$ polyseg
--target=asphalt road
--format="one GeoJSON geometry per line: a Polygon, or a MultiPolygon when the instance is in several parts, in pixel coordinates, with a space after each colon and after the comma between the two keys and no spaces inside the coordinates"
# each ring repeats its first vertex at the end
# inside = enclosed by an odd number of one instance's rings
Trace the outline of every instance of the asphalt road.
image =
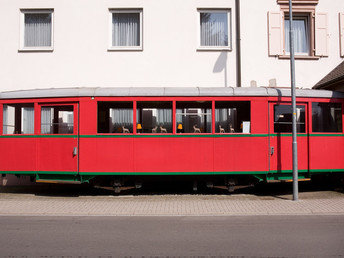
{"type": "Polygon", "coordinates": [[[0,257],[23,257],[62,257],[74,256],[101,257],[195,257],[199,256],[208,257],[228,256],[251,257],[306,257],[333,257],[344,255],[344,216],[257,216],[235,217],[45,217],[41,216],[33,217],[16,216],[12,217],[0,217],[0,257]]]}

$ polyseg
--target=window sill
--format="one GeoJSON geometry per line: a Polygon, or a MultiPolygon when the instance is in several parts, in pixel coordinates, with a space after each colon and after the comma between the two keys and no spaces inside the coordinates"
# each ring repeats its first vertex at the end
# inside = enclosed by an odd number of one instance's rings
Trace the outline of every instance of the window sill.
{"type": "Polygon", "coordinates": [[[201,46],[197,48],[197,51],[232,51],[232,48],[230,47],[224,47],[226,46],[220,47],[209,47],[211,46],[207,47],[209,46],[205,47],[201,47],[201,46]]]}
{"type": "Polygon", "coordinates": [[[53,50],[53,47],[30,47],[32,48],[26,47],[28,48],[22,48],[18,49],[18,52],[53,52],[54,48],[53,50]]]}
{"type": "MultiPolygon", "coordinates": [[[[295,59],[300,60],[318,60],[321,58],[318,56],[310,56],[304,55],[306,56],[300,55],[295,55],[295,59]]],[[[278,58],[281,59],[290,59],[290,55],[279,55],[278,58]]]]}
{"type": "Polygon", "coordinates": [[[142,46],[139,46],[135,47],[111,47],[107,49],[108,52],[117,51],[143,51],[143,47],[142,46]]]}

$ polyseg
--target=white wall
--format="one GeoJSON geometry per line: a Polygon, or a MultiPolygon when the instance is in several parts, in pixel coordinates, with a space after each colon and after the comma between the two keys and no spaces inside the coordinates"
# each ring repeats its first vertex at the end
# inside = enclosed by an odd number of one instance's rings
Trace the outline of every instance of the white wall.
{"type": "MultiPolygon", "coordinates": [[[[269,57],[268,52],[268,30],[267,15],[268,11],[279,11],[280,8],[276,0],[261,0],[257,1],[247,0],[241,0],[241,37],[242,59],[242,86],[250,86],[250,81],[255,80],[259,86],[269,86],[269,79],[276,79],[278,87],[290,87],[290,60],[282,60],[275,57],[269,57]]],[[[324,57],[317,60],[296,60],[296,87],[310,88],[314,85],[340,63],[344,60],[340,58],[339,37],[339,23],[338,12],[344,12],[344,0],[319,0],[319,4],[316,7],[316,12],[327,12],[329,19],[329,31],[330,35],[329,44],[329,57],[324,57]]]]}
{"type": "Polygon", "coordinates": [[[0,22],[1,26],[0,41],[0,91],[24,89],[60,87],[84,87],[149,86],[193,86],[212,86],[216,87],[235,86],[236,82],[235,38],[233,37],[233,51],[226,52],[216,51],[196,51],[198,42],[197,33],[199,23],[197,13],[197,8],[232,8],[232,34],[235,35],[234,0],[81,0],[0,0],[0,22]],[[19,52],[20,8],[54,8],[54,52],[19,52]],[[108,52],[109,26],[109,8],[143,8],[143,51],[118,51],[108,52]]]}

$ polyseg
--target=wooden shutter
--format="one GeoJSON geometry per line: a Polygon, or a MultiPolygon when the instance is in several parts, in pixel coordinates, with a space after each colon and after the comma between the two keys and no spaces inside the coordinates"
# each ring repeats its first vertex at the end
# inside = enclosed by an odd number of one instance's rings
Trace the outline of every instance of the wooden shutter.
{"type": "Polygon", "coordinates": [[[283,13],[281,12],[268,12],[268,33],[269,51],[269,55],[272,56],[282,55],[283,53],[284,40],[283,31],[283,13]]]}
{"type": "Polygon", "coordinates": [[[328,56],[329,54],[329,45],[328,38],[329,40],[328,27],[328,17],[327,13],[316,13],[315,18],[315,55],[318,56],[328,56]]]}
{"type": "Polygon", "coordinates": [[[340,49],[341,57],[344,57],[344,13],[339,13],[339,18],[340,24],[339,29],[340,27],[340,49]]]}

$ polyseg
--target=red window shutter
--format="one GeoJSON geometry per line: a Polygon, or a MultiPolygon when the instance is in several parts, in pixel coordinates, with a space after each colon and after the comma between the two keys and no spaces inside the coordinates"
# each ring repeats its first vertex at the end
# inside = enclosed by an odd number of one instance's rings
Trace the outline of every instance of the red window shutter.
{"type": "Polygon", "coordinates": [[[282,55],[283,53],[284,40],[283,31],[283,13],[281,12],[268,12],[268,33],[269,51],[269,55],[272,56],[282,55]]]}
{"type": "Polygon", "coordinates": [[[340,27],[339,25],[340,29],[340,49],[341,57],[344,57],[344,13],[340,13],[339,15],[340,27]]]}
{"type": "Polygon", "coordinates": [[[329,54],[329,42],[328,25],[328,17],[327,13],[316,13],[315,18],[315,55],[318,56],[328,56],[329,54]]]}

